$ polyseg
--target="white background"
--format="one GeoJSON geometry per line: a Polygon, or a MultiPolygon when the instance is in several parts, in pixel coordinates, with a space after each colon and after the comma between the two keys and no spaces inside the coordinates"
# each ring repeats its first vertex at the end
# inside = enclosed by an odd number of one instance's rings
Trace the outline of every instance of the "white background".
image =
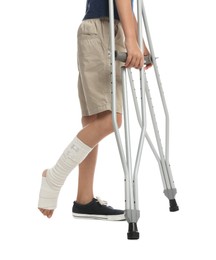
{"type": "MultiPolygon", "coordinates": [[[[168,209],[168,201],[164,195],[159,171],[156,161],[146,143],[140,168],[139,191],[141,216],[138,225],[140,236],[139,241],[130,241],[126,240],[127,222],[118,223],[98,221],[84,221],[73,219],[71,215],[71,205],[76,198],[77,180],[77,169],[70,175],[60,195],[59,206],[51,220],[44,218],[37,209],[38,194],[41,180],[40,175],[44,168],[52,166],[66,146],[81,128],[79,103],[77,93],[76,33],[85,11],[85,1],[53,0],[0,0],[0,7],[0,144],[0,172],[1,180],[0,197],[1,213],[0,217],[1,259],[73,259],[77,257],[81,259],[146,259],[150,260],[163,259],[215,259],[216,255],[214,248],[216,227],[215,193],[216,169],[215,164],[216,130],[215,123],[216,95],[214,90],[216,84],[214,62],[216,55],[215,47],[216,41],[214,35],[216,23],[214,1],[191,0],[173,1],[146,0],[145,5],[156,56],[159,56],[158,65],[171,118],[170,141],[170,159],[173,175],[178,192],[176,198],[180,208],[180,212],[170,213],[168,209]]],[[[95,180],[95,193],[108,201],[110,205],[119,208],[124,208],[123,172],[113,134],[101,143],[99,158],[95,180]]]]}

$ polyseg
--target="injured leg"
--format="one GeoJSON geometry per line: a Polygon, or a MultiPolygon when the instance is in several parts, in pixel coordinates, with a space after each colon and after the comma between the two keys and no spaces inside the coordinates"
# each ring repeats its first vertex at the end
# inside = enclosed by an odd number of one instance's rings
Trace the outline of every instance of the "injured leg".
{"type": "Polygon", "coordinates": [[[92,148],[83,143],[79,138],[75,137],[74,139],[65,150],[53,168],[47,170],[43,172],[41,187],[39,196],[38,207],[41,212],[48,217],[51,217],[54,210],[57,206],[57,202],[60,190],[69,174],[76,166],[82,162],[92,149],[92,148]]]}

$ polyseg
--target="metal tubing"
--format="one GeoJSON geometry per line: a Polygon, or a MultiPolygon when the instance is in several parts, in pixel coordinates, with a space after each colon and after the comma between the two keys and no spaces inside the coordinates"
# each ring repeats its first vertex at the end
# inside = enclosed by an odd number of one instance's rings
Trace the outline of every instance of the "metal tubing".
{"type": "Polygon", "coordinates": [[[139,70],[140,82],[140,94],[141,102],[139,107],[137,99],[136,92],[132,75],[131,70],[124,67],[122,67],[122,83],[124,119],[125,141],[125,151],[124,151],[120,134],[117,123],[116,108],[116,71],[115,54],[117,53],[115,49],[114,20],[114,7],[113,0],[109,0],[110,41],[111,63],[112,107],[112,116],[114,131],[123,168],[125,177],[125,206],[126,218],[129,223],[131,222],[136,223],[139,217],[138,183],[138,174],[145,137],[146,138],[155,157],[158,163],[164,188],[165,195],[170,199],[174,199],[176,192],[169,163],[169,116],[158,69],[149,30],[143,0],[137,0],[138,32],[138,41],[141,50],[144,51],[144,44],[142,31],[143,22],[145,29],[150,51],[155,74],[165,115],[165,154],[162,146],[152,101],[145,70],[143,68],[139,70]],[[131,152],[130,127],[127,84],[127,78],[126,71],[128,71],[128,75],[131,87],[137,118],[141,128],[134,169],[133,168],[131,152]],[[146,109],[146,99],[147,99],[157,144],[159,155],[157,152],[149,136],[146,131],[147,126],[146,109]]]}
{"type": "Polygon", "coordinates": [[[153,108],[153,106],[150,95],[150,91],[148,88],[146,94],[149,105],[150,112],[152,119],[154,129],[157,142],[158,146],[159,153],[161,158],[161,163],[166,184],[165,188],[170,189],[175,189],[175,188],[171,171],[169,168],[169,115],[166,103],[162,86],[158,69],[154,52],[153,45],[152,43],[149,29],[146,15],[144,5],[144,3],[142,3],[142,12],[143,20],[150,50],[152,57],[154,68],[155,74],[157,81],[160,94],[165,114],[165,135],[166,133],[165,142],[165,157],[164,155],[162,146],[160,138],[157,124],[153,108]]]}
{"type": "Polygon", "coordinates": [[[111,62],[111,71],[112,69],[111,75],[112,95],[112,118],[115,135],[119,152],[125,177],[125,208],[129,208],[130,205],[128,204],[130,200],[128,191],[129,189],[129,185],[127,179],[128,174],[128,170],[125,158],[123,147],[121,140],[117,122],[116,111],[116,77],[115,56],[115,48],[114,27],[114,9],[113,0],[109,0],[109,17],[110,37],[110,42],[111,62]]]}
{"type": "Polygon", "coordinates": [[[166,167],[164,155],[162,146],[159,134],[159,132],[155,115],[153,108],[152,100],[150,95],[150,91],[148,87],[147,88],[146,95],[148,103],[151,116],[154,130],[158,147],[159,152],[160,156],[161,163],[163,171],[164,177],[166,183],[166,187],[165,188],[171,189],[171,183],[169,177],[167,173],[167,169],[166,167]]]}
{"type": "Polygon", "coordinates": [[[166,119],[165,118],[166,131],[165,150],[165,158],[168,164],[169,164],[169,126],[170,122],[169,119],[169,115],[165,99],[161,81],[155,55],[152,42],[148,24],[147,18],[145,10],[143,0],[142,2],[142,15],[145,29],[148,42],[150,51],[151,54],[154,67],[155,74],[157,81],[160,94],[164,110],[166,119]]]}
{"type": "Polygon", "coordinates": [[[142,28],[142,1],[144,0],[137,0],[137,14],[138,30],[138,40],[139,46],[142,52],[144,53],[143,37],[142,28]]]}
{"type": "Polygon", "coordinates": [[[136,91],[133,78],[132,74],[131,69],[127,69],[128,73],[128,76],[131,88],[133,100],[134,104],[137,117],[138,122],[140,126],[141,128],[142,126],[142,121],[140,113],[139,104],[138,106],[136,91]]]}
{"type": "MultiPolygon", "coordinates": [[[[137,117],[138,122],[140,126],[141,128],[142,126],[142,122],[141,118],[140,111],[137,99],[135,86],[132,74],[131,69],[128,69],[128,75],[130,83],[132,94],[134,104],[137,117]]],[[[160,159],[158,154],[149,136],[146,131],[146,138],[152,151],[155,156],[157,161],[159,162],[157,163],[160,163],[160,159]]]]}
{"type": "Polygon", "coordinates": [[[144,141],[145,137],[145,130],[144,127],[141,131],[141,133],[138,147],[136,159],[134,169],[134,196],[136,204],[136,208],[138,209],[139,207],[138,190],[138,172],[140,164],[142,152],[143,150],[144,141]]]}
{"type": "MultiPolygon", "coordinates": [[[[136,158],[134,169],[133,179],[134,187],[134,195],[135,201],[137,205],[137,210],[139,206],[138,201],[138,171],[140,164],[141,156],[143,148],[146,132],[147,123],[146,122],[146,109],[145,90],[145,86],[147,83],[146,75],[143,67],[139,72],[140,76],[140,85],[141,105],[141,116],[142,120],[141,127],[141,131],[138,148],[136,158]]],[[[142,24],[142,0],[137,0],[137,6],[138,26],[138,40],[140,48],[143,53],[144,49],[143,43],[142,24]]]]}
{"type": "Polygon", "coordinates": [[[132,166],[131,148],[130,131],[129,117],[128,102],[127,84],[126,75],[126,68],[124,67],[121,68],[122,82],[123,101],[124,119],[125,141],[126,152],[127,166],[128,171],[128,175],[126,179],[126,182],[128,182],[127,187],[130,189],[127,191],[129,194],[129,199],[128,204],[130,204],[130,208],[129,209],[133,210],[134,208],[134,204],[133,185],[132,166]]]}
{"type": "Polygon", "coordinates": [[[110,34],[110,38],[111,66],[111,71],[112,69],[111,75],[112,95],[112,117],[113,125],[117,142],[118,147],[120,154],[121,159],[124,170],[124,172],[127,172],[128,170],[126,166],[126,164],[123,147],[120,136],[117,122],[116,111],[116,76],[115,57],[115,48],[114,29],[114,10],[113,1],[111,0],[109,0],[109,18],[110,34]]]}
{"type": "MultiPolygon", "coordinates": [[[[128,69],[128,76],[131,88],[133,100],[137,117],[138,122],[140,126],[141,128],[142,126],[142,122],[140,113],[140,109],[139,108],[137,99],[135,86],[132,74],[131,69],[128,69]]],[[[163,184],[165,190],[167,188],[164,175],[163,172],[161,164],[161,161],[159,156],[149,136],[147,132],[146,131],[146,136],[145,136],[148,143],[158,163],[160,171],[163,184]]],[[[138,197],[136,194],[135,197],[137,196],[138,197]]]]}
{"type": "Polygon", "coordinates": [[[110,39],[111,65],[111,70],[112,70],[111,74],[112,92],[112,109],[113,123],[115,131],[118,129],[117,123],[116,112],[116,77],[115,58],[115,48],[114,29],[114,10],[113,1],[111,0],[109,0],[109,19],[110,35],[110,39]]]}

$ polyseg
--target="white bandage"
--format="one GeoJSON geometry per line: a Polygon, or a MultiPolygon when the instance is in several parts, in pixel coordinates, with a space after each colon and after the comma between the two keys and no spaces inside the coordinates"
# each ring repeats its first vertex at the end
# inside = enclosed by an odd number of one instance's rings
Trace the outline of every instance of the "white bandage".
{"type": "Polygon", "coordinates": [[[57,201],[60,190],[61,189],[56,190],[52,189],[48,184],[46,178],[47,177],[42,177],[41,187],[39,197],[38,208],[48,209],[51,210],[55,209],[57,205],[57,201]]]}
{"type": "Polygon", "coordinates": [[[38,207],[45,209],[55,209],[57,205],[57,201],[60,190],[70,172],[85,159],[92,149],[92,148],[83,143],[79,138],[75,137],[74,139],[65,150],[53,168],[47,170],[46,177],[43,177],[41,187],[39,198],[38,207]]]}

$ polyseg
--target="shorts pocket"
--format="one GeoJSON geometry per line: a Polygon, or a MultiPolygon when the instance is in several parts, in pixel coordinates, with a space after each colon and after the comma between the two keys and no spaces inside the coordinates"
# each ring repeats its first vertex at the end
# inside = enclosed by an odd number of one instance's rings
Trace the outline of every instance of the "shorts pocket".
{"type": "Polygon", "coordinates": [[[80,25],[78,29],[78,37],[83,37],[85,38],[98,36],[98,35],[94,22],[90,20],[86,21],[83,21],[80,25]]]}

